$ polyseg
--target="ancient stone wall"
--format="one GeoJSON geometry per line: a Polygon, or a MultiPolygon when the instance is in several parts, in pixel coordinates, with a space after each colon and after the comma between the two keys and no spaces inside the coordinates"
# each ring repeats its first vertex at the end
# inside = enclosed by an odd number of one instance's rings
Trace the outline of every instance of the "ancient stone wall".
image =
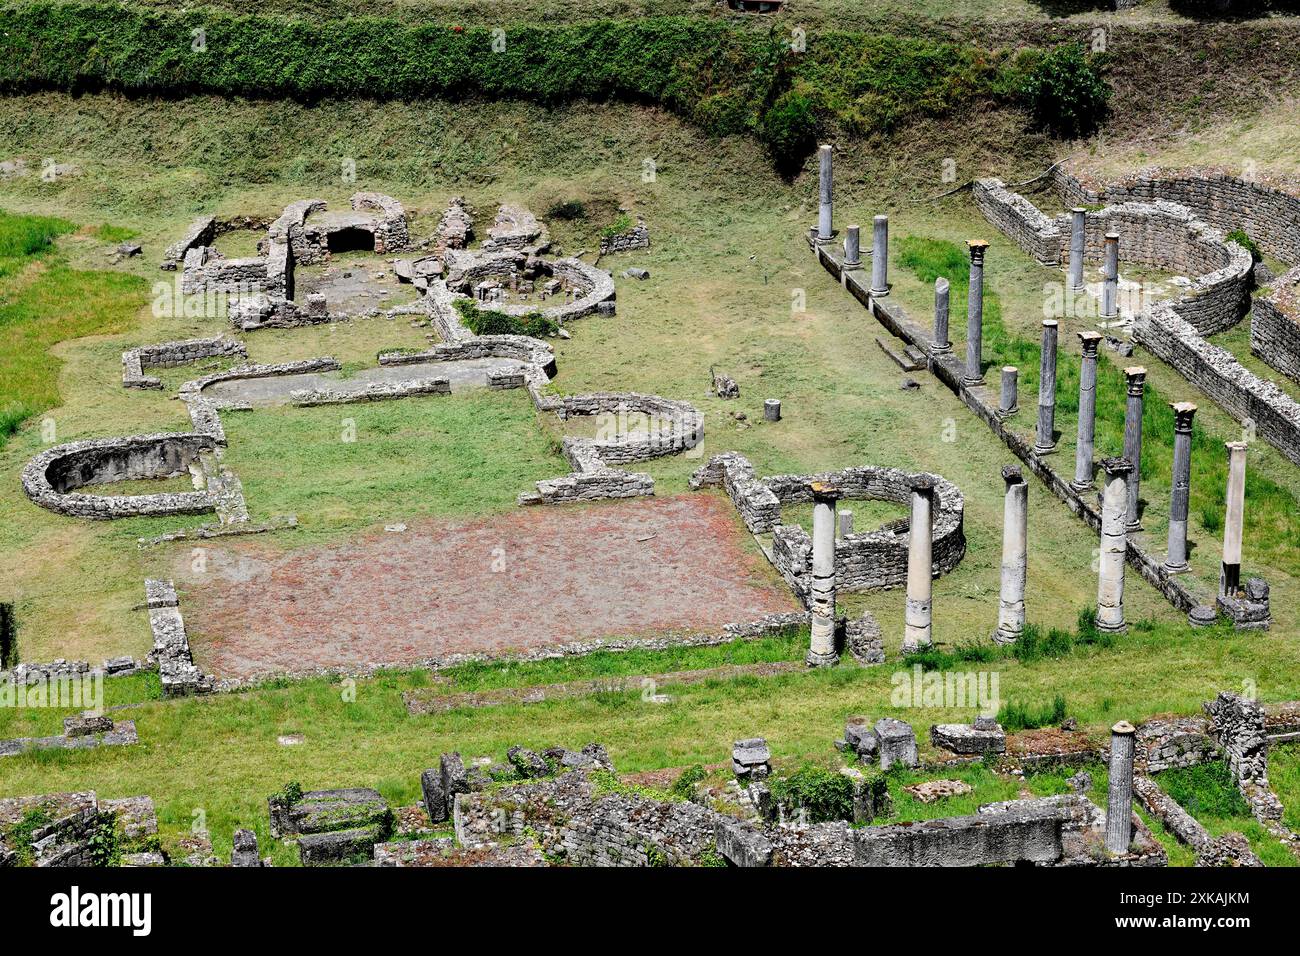
{"type": "Polygon", "coordinates": [[[151,657],[157,662],[164,694],[169,697],[208,693],[213,690],[212,678],[202,673],[194,664],[174,585],[169,581],[150,579],[145,582],[146,601],[154,642],[151,657]]]}
{"type": "Polygon", "coordinates": [[[602,236],[599,249],[601,255],[623,252],[638,249],[649,248],[651,243],[648,228],[643,220],[638,218],[637,224],[631,229],[626,232],[608,236],[602,236]]]}
{"type": "Polygon", "coordinates": [[[124,387],[147,388],[163,388],[160,379],[144,375],[144,370],[150,368],[171,368],[206,358],[237,355],[247,358],[247,351],[243,343],[220,336],[205,338],[168,342],[138,347],[122,353],[124,387]]]}
{"type": "Polygon", "coordinates": [[[267,287],[268,269],[268,258],[264,256],[231,259],[223,256],[210,246],[191,248],[184,256],[182,275],[182,292],[186,294],[197,294],[207,292],[245,293],[263,290],[267,287]]]}
{"type": "Polygon", "coordinates": [[[212,216],[203,216],[193,221],[179,240],[166,248],[164,257],[168,262],[181,263],[192,248],[207,246],[212,243],[216,235],[216,219],[212,216]]]}
{"type": "Polygon", "coordinates": [[[359,192],[350,198],[351,207],[355,210],[372,212],[376,214],[374,222],[375,252],[383,254],[405,249],[410,243],[407,219],[403,205],[393,197],[373,192],[359,192]]]}
{"type": "Polygon", "coordinates": [[[200,453],[214,449],[216,442],[208,435],[189,433],[170,433],[77,441],[49,448],[31,460],[22,472],[23,489],[34,503],[55,513],[93,519],[209,513],[215,510],[215,498],[207,491],[129,495],[98,495],[77,492],[78,487],[155,478],[171,478],[194,473],[200,453]]]}
{"type": "Polygon", "coordinates": [[[1267,293],[1255,298],[1251,323],[1250,347],[1253,354],[1262,359],[1278,371],[1300,383],[1300,265],[1275,279],[1267,293]]]}
{"type": "Polygon", "coordinates": [[[972,186],[972,199],[986,219],[1043,265],[1055,265],[1061,262],[1063,247],[1068,251],[1069,225],[1067,220],[1063,235],[1061,220],[1049,218],[1024,197],[1007,189],[1000,179],[977,179],[972,186]]]}

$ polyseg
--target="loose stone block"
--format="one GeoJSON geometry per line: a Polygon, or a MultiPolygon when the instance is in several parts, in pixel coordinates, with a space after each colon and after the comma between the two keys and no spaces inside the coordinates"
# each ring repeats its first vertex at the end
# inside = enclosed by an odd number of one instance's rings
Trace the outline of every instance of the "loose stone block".
{"type": "Polygon", "coordinates": [[[300,837],[298,843],[301,865],[306,866],[331,865],[372,858],[375,845],[381,838],[374,827],[360,828],[310,834],[300,837]]]}
{"type": "Polygon", "coordinates": [[[864,760],[870,760],[878,756],[880,745],[880,738],[868,724],[866,718],[859,717],[850,719],[846,724],[844,741],[846,748],[864,760]]]}
{"type": "Polygon", "coordinates": [[[774,848],[773,844],[760,832],[738,821],[723,819],[715,823],[715,844],[720,855],[732,865],[740,867],[765,867],[771,865],[774,848]]]}
{"type": "Polygon", "coordinates": [[[932,725],[930,729],[930,738],[933,745],[961,755],[982,755],[986,753],[1004,753],[1006,749],[1006,734],[1002,727],[994,722],[992,729],[982,729],[974,725],[956,724],[944,724],[932,725]]]}
{"type": "Polygon", "coordinates": [[[240,829],[235,831],[233,839],[233,846],[230,865],[234,867],[260,867],[262,863],[259,854],[257,837],[253,831],[248,829],[240,829]]]}
{"type": "Polygon", "coordinates": [[[781,419],[781,401],[777,399],[766,399],[764,402],[764,420],[770,422],[779,422],[781,419]]]}
{"type": "Polygon", "coordinates": [[[112,719],[106,715],[97,715],[87,712],[77,716],[63,719],[64,735],[69,738],[80,737],[110,732],[115,728],[112,719]]]}
{"type": "Polygon", "coordinates": [[[907,722],[893,718],[882,718],[876,722],[873,729],[880,742],[879,754],[880,769],[887,770],[897,762],[906,767],[915,767],[919,765],[919,759],[914,729],[907,722]]]}
{"type": "Polygon", "coordinates": [[[513,746],[507,750],[507,756],[509,761],[523,777],[541,777],[550,774],[550,769],[545,759],[535,752],[519,746],[513,746]]]}
{"type": "Polygon", "coordinates": [[[765,779],[770,773],[770,750],[764,738],[752,738],[734,742],[733,748],[733,771],[738,778],[765,779]]]}

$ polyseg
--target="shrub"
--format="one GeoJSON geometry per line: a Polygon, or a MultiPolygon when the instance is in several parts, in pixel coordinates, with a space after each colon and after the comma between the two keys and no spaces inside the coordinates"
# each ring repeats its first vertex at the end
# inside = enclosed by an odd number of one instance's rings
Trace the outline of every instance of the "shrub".
{"type": "Polygon", "coordinates": [[[1037,706],[1011,701],[1004,705],[997,714],[997,721],[1008,731],[1026,730],[1058,725],[1066,719],[1066,701],[1062,695],[1056,695],[1050,704],[1037,706]]]}
{"type": "Polygon", "coordinates": [[[632,230],[634,226],[632,219],[627,213],[620,213],[615,219],[601,230],[601,237],[607,239],[626,233],[632,230]]]}
{"type": "Polygon", "coordinates": [[[1095,130],[1105,115],[1111,91],[1102,76],[1095,61],[1079,43],[1067,43],[1054,48],[1042,54],[1021,83],[1019,93],[1038,124],[1056,135],[1072,138],[1087,134],[1095,130]]]}
{"type": "Polygon", "coordinates": [[[672,786],[670,792],[673,796],[688,801],[694,794],[696,786],[708,776],[707,772],[702,765],[696,764],[682,772],[672,786]]]}
{"type": "Polygon", "coordinates": [[[828,822],[839,820],[851,820],[853,815],[853,782],[845,775],[827,768],[813,765],[805,765],[787,777],[775,779],[770,787],[774,799],[789,815],[803,815],[808,823],[828,822]]]}
{"type": "Polygon", "coordinates": [[[579,200],[572,199],[554,202],[546,211],[546,218],[570,221],[586,218],[586,211],[584,203],[579,200]]]}
{"type": "Polygon", "coordinates": [[[1261,251],[1259,247],[1251,237],[1243,230],[1239,228],[1228,233],[1225,239],[1235,242],[1243,247],[1251,254],[1254,261],[1258,262],[1261,258],[1261,251]]]}
{"type": "Polygon", "coordinates": [[[559,325],[536,310],[519,316],[512,315],[501,311],[479,308],[472,299],[457,299],[454,304],[466,326],[476,335],[521,335],[533,337],[554,336],[558,331],[559,325]]]}
{"type": "Polygon", "coordinates": [[[789,90],[779,96],[763,114],[759,124],[759,138],[766,146],[777,168],[787,174],[798,170],[815,145],[818,125],[811,99],[795,90],[789,90]]]}

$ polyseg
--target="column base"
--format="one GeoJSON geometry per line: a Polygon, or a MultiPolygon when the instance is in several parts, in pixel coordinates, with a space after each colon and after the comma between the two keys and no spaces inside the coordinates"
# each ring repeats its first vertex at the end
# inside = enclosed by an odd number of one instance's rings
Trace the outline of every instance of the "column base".
{"type": "Polygon", "coordinates": [[[834,652],[824,653],[817,652],[810,649],[807,653],[805,660],[806,667],[824,667],[837,665],[839,662],[839,655],[834,652]]]}
{"type": "Polygon", "coordinates": [[[1005,419],[1013,416],[1020,411],[1020,407],[1016,405],[1008,409],[1003,409],[999,408],[996,413],[999,419],[1005,419]]]}
{"type": "Polygon", "coordinates": [[[1070,488],[1077,493],[1082,494],[1095,489],[1094,481],[1082,481],[1075,479],[1068,484],[1070,488]]]}
{"type": "Polygon", "coordinates": [[[935,344],[931,346],[931,355],[947,355],[952,353],[952,346],[950,342],[942,345],[935,344]]]}
{"type": "Polygon", "coordinates": [[[922,644],[918,642],[909,642],[905,640],[902,645],[901,650],[901,655],[906,656],[927,650],[933,647],[933,641],[922,644]]]}
{"type": "Polygon", "coordinates": [[[842,269],[849,270],[856,270],[861,269],[863,264],[860,259],[855,261],[845,261],[841,263],[842,269]]]}
{"type": "Polygon", "coordinates": [[[1040,456],[1054,453],[1058,450],[1058,446],[1055,442],[1049,445],[1041,445],[1036,443],[1034,447],[1034,453],[1040,456]]]}
{"type": "Polygon", "coordinates": [[[1117,624],[1108,624],[1096,619],[1095,623],[1098,631],[1105,633],[1118,634],[1127,632],[1128,628],[1127,622],[1123,621],[1117,624]]]}
{"type": "Polygon", "coordinates": [[[1176,574],[1185,573],[1190,570],[1189,564],[1185,562],[1178,565],[1172,565],[1166,562],[1162,566],[1165,571],[1170,574],[1176,574]]]}
{"type": "Polygon", "coordinates": [[[869,289],[870,296],[874,298],[881,298],[889,295],[889,289],[878,290],[874,288],[869,289]]]}
{"type": "Polygon", "coordinates": [[[1002,645],[1014,644],[1023,633],[1023,629],[1014,632],[1001,630],[1003,629],[999,628],[992,633],[992,640],[996,643],[1002,645]]]}
{"type": "Polygon", "coordinates": [[[1126,522],[1124,527],[1125,533],[1135,533],[1143,530],[1143,526],[1140,521],[1135,522],[1126,522]]]}
{"type": "Polygon", "coordinates": [[[985,377],[971,378],[964,376],[960,380],[962,385],[967,387],[982,386],[986,384],[985,377]]]}

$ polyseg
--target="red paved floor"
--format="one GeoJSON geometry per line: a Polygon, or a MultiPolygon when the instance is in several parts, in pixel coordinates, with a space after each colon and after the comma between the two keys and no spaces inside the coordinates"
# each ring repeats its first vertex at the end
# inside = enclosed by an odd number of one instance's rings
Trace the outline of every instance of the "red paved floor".
{"type": "Polygon", "coordinates": [[[724,624],[797,608],[792,597],[761,556],[742,549],[743,532],[724,497],[702,494],[562,508],[532,507],[469,523],[414,522],[402,533],[377,532],[346,544],[278,552],[252,540],[208,549],[206,572],[192,575],[189,554],[178,555],[177,582],[185,590],[182,605],[197,662],[204,670],[226,678],[416,661],[451,653],[516,651],[599,637],[644,636],[672,631],[715,632],[724,624]]]}

